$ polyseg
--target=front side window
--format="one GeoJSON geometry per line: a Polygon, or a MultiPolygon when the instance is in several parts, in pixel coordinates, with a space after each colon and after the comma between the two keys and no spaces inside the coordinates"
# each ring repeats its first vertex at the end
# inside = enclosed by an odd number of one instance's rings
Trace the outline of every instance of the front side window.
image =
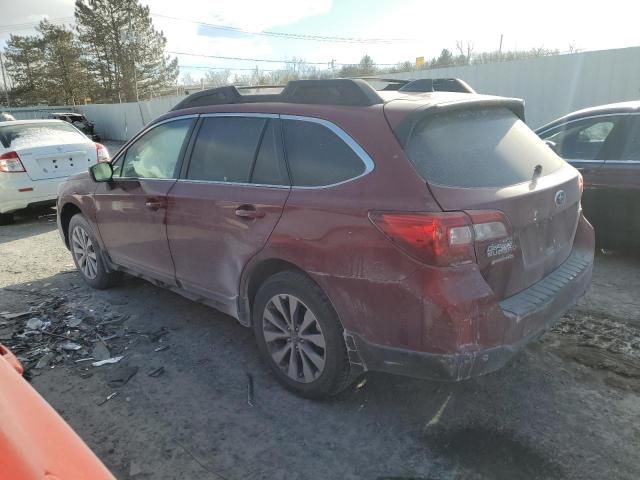
{"type": "Polygon", "coordinates": [[[365,164],[349,145],[328,128],[318,123],[300,120],[284,120],[283,122],[286,154],[294,186],[326,186],[336,184],[362,175],[365,171],[365,164]]]}
{"type": "Polygon", "coordinates": [[[607,140],[614,134],[622,120],[622,116],[601,116],[570,122],[559,126],[541,135],[544,140],[555,142],[555,149],[562,158],[580,160],[600,160],[612,156],[606,152],[610,150],[607,140]]]}
{"type": "Polygon", "coordinates": [[[186,178],[193,180],[245,183],[249,182],[251,169],[267,120],[266,118],[250,117],[210,117],[204,119],[198,133],[194,146],[186,178]]]}
{"type": "Polygon", "coordinates": [[[126,149],[122,163],[122,167],[114,164],[114,176],[133,178],[147,178],[168,179],[177,177],[177,166],[183,146],[187,139],[188,134],[195,120],[190,118],[172,121],[158,125],[144,134],[126,149]]]}

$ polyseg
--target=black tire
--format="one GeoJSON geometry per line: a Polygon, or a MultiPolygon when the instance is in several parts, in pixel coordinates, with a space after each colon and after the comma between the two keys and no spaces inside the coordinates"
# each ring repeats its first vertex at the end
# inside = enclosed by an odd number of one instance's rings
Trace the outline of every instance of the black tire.
{"type": "MultiPolygon", "coordinates": [[[[287,271],[274,274],[262,284],[256,295],[252,311],[252,321],[254,332],[260,353],[280,382],[289,390],[303,397],[315,399],[325,398],[335,395],[348,387],[353,380],[343,335],[343,328],[338,319],[337,315],[325,294],[310,278],[300,272],[287,271]],[[306,353],[311,346],[316,350],[316,345],[309,341],[296,352],[300,380],[295,380],[287,374],[272,356],[279,345],[290,349],[283,363],[290,362],[294,351],[292,345],[298,350],[298,342],[304,342],[309,336],[303,336],[302,329],[295,339],[290,338],[266,341],[265,330],[273,326],[263,317],[268,304],[271,313],[275,312],[272,301],[276,297],[285,301],[288,306],[289,298],[295,298],[299,306],[297,311],[310,311],[314,320],[314,337],[319,333],[323,336],[324,349],[319,350],[324,361],[322,370],[315,371],[317,377],[309,376],[312,380],[302,379],[303,362],[315,368],[315,364],[310,363],[310,357],[306,353]],[[277,344],[274,342],[286,342],[277,344]]],[[[299,322],[307,321],[305,315],[299,322]]],[[[274,330],[279,335],[280,331],[274,330]]]]}
{"type": "Polygon", "coordinates": [[[93,288],[100,289],[105,289],[114,285],[120,280],[121,274],[115,271],[111,271],[106,267],[103,254],[97,241],[89,224],[83,215],[79,213],[73,216],[69,222],[68,235],[69,246],[71,254],[77,269],[84,281],[93,288]],[[91,267],[83,267],[81,258],[82,254],[78,253],[79,247],[81,242],[77,243],[74,237],[77,231],[78,236],[83,235],[79,232],[84,232],[90,241],[90,249],[87,251],[93,251],[95,256],[95,263],[91,262],[91,267]]]}
{"type": "Polygon", "coordinates": [[[0,215],[0,226],[9,225],[14,223],[14,217],[13,213],[3,213],[1,214],[0,215]]]}

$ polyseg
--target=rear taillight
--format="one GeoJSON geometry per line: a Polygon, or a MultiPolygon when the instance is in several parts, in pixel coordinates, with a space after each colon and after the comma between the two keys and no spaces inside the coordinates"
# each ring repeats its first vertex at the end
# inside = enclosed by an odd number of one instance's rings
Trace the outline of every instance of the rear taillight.
{"type": "Polygon", "coordinates": [[[13,151],[0,155],[0,172],[11,173],[25,172],[26,171],[18,155],[15,151],[13,151]]]}
{"type": "Polygon", "coordinates": [[[491,241],[510,236],[509,225],[503,213],[499,211],[487,210],[480,211],[465,211],[470,217],[473,224],[474,236],[474,240],[477,242],[491,241]]]}
{"type": "Polygon", "coordinates": [[[109,162],[110,160],[109,152],[105,146],[99,143],[95,143],[97,156],[97,161],[100,162],[109,162]]]}
{"type": "Polygon", "coordinates": [[[508,237],[510,233],[509,225],[501,211],[471,211],[469,212],[418,213],[382,212],[369,212],[369,218],[396,246],[411,256],[427,264],[437,266],[454,266],[476,262],[475,244],[492,241],[508,237]]]}
{"type": "Polygon", "coordinates": [[[473,246],[473,235],[469,217],[462,212],[446,213],[412,213],[370,212],[369,216],[372,222],[395,244],[406,253],[419,260],[431,265],[442,266],[450,266],[473,262],[475,258],[473,246]]]}

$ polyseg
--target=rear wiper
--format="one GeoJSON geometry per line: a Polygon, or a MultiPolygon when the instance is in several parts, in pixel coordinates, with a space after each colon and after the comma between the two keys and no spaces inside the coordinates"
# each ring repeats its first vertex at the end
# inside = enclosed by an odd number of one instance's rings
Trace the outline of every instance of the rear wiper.
{"type": "Polygon", "coordinates": [[[542,172],[542,166],[543,165],[539,164],[535,166],[533,173],[532,180],[530,181],[535,182],[542,172]]]}

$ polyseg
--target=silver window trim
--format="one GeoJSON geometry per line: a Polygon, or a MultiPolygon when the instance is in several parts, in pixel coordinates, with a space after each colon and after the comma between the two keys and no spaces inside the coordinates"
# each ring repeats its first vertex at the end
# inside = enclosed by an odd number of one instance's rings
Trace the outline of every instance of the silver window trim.
{"type": "Polygon", "coordinates": [[[200,118],[217,117],[242,117],[265,118],[279,118],[278,114],[267,113],[235,112],[226,112],[228,113],[220,112],[214,113],[200,114],[200,118]]]}
{"type": "MultiPolygon", "coordinates": [[[[123,146],[115,157],[110,162],[112,166],[116,162],[125,155],[130,146],[138,140],[142,136],[153,129],[159,126],[169,122],[191,118],[198,118],[200,114],[190,114],[169,118],[144,128],[123,146]]],[[[176,181],[178,178],[165,178],[143,177],[115,177],[118,181],[123,180],[166,180],[176,181]]]]}
{"type": "Polygon", "coordinates": [[[266,184],[262,184],[242,182],[231,182],[208,180],[180,179],[177,179],[177,181],[182,183],[199,184],[208,184],[229,185],[233,185],[247,187],[260,187],[265,188],[284,189],[288,190],[292,187],[288,185],[266,184]]]}
{"type": "Polygon", "coordinates": [[[614,116],[627,116],[640,115],[640,112],[621,112],[619,113],[598,114],[572,119],[567,121],[546,129],[541,131],[537,135],[541,137],[548,132],[557,128],[581,121],[592,119],[604,118],[614,116]]]}
{"type": "Polygon", "coordinates": [[[292,189],[298,190],[321,189],[331,188],[340,185],[357,180],[367,175],[375,169],[375,164],[367,152],[348,134],[344,130],[328,120],[313,117],[294,115],[280,115],[281,120],[290,120],[307,122],[319,124],[327,128],[335,134],[350,147],[353,152],[358,156],[365,166],[364,172],[357,176],[333,184],[314,186],[298,186],[292,185],[292,189]]]}
{"type": "Polygon", "coordinates": [[[640,164],[640,160],[624,160],[617,159],[613,160],[604,160],[603,162],[606,164],[620,165],[622,166],[630,164],[640,164]]]}

